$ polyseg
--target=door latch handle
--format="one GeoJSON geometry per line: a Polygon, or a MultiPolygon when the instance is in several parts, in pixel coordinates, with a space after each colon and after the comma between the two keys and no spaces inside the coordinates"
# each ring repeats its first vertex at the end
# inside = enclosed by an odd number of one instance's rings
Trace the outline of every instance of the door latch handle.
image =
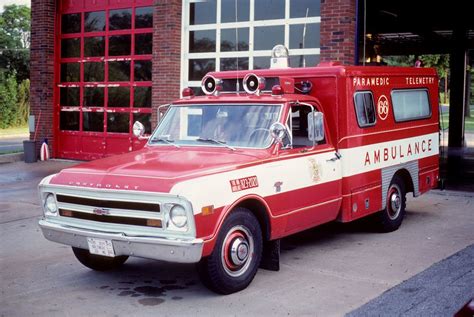
{"type": "Polygon", "coordinates": [[[334,157],[325,161],[329,162],[334,162],[338,160],[342,157],[340,153],[336,152],[335,153],[335,157],[334,157]]]}

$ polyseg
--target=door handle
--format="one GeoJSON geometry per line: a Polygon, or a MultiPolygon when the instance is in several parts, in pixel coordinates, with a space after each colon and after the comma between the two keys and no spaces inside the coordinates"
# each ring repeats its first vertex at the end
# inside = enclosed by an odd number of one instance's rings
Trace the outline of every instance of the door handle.
{"type": "Polygon", "coordinates": [[[342,157],[340,153],[336,152],[335,153],[335,157],[334,157],[325,161],[330,162],[334,162],[340,159],[342,158],[340,157],[342,157]]]}

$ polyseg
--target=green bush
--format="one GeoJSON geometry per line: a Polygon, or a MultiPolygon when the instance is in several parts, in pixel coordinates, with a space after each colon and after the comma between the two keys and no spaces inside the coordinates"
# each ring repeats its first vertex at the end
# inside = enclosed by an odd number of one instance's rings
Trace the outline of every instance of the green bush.
{"type": "Polygon", "coordinates": [[[14,74],[6,76],[0,74],[0,128],[4,129],[17,124],[18,107],[17,104],[18,99],[17,96],[17,90],[18,86],[16,80],[16,78],[14,74]]]}

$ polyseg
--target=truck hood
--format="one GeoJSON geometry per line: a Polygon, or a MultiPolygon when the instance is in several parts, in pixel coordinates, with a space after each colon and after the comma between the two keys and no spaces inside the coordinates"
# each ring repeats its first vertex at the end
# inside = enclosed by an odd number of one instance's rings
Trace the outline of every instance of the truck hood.
{"type": "Polygon", "coordinates": [[[182,181],[203,176],[235,169],[252,164],[256,164],[270,154],[265,150],[233,150],[221,148],[178,148],[161,146],[159,147],[146,147],[141,150],[84,163],[63,170],[51,178],[50,184],[113,190],[132,190],[168,193],[174,185],[182,181]]]}

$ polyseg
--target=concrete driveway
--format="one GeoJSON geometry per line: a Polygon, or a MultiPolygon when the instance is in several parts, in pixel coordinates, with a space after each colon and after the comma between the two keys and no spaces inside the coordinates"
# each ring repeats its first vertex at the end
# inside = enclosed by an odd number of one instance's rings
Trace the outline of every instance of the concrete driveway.
{"type": "MultiPolygon", "coordinates": [[[[68,162],[48,161],[31,164],[20,162],[0,165],[0,316],[150,316],[154,315],[253,316],[341,316],[358,308],[391,288],[474,243],[474,196],[466,193],[433,192],[415,199],[409,198],[406,218],[398,231],[387,234],[372,233],[363,223],[349,224],[328,224],[285,239],[282,243],[281,272],[260,270],[250,287],[239,293],[227,296],[219,296],[207,290],[200,282],[193,265],[175,264],[132,258],[119,270],[105,273],[94,272],[82,266],[74,257],[69,247],[53,243],[44,239],[37,224],[41,214],[35,187],[42,177],[72,164],[68,162]]],[[[467,284],[467,289],[447,304],[445,311],[453,313],[474,294],[474,287],[467,284]]],[[[378,307],[379,311],[372,309],[373,315],[384,315],[385,307],[378,307]]]]}

